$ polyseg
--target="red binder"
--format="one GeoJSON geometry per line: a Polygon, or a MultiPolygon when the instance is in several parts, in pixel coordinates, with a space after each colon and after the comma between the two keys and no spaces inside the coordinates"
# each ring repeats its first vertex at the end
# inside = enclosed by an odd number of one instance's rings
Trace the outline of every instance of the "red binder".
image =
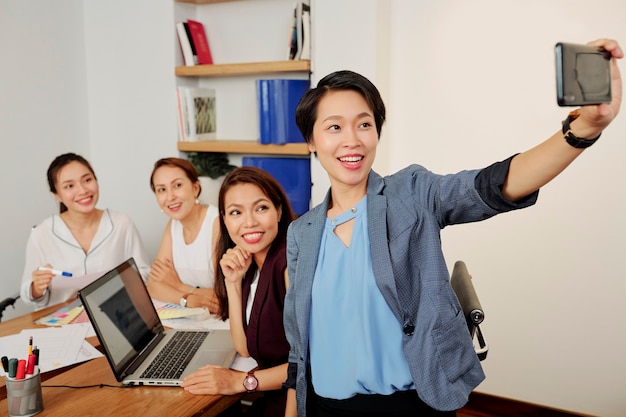
{"type": "Polygon", "coordinates": [[[188,19],[187,21],[192,40],[195,47],[198,61],[198,64],[213,64],[213,62],[207,36],[204,27],[202,23],[194,20],[188,19]]]}

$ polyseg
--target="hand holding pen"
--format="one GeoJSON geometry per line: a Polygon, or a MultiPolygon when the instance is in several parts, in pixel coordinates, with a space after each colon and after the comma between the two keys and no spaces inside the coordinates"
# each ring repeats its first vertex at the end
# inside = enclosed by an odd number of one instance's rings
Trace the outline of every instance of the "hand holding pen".
{"type": "Polygon", "coordinates": [[[48,271],[52,273],[53,275],[57,275],[67,277],[72,277],[73,275],[72,273],[59,270],[49,267],[45,266],[41,266],[36,269],[39,271],[48,271]]]}
{"type": "Polygon", "coordinates": [[[36,269],[32,274],[31,295],[33,299],[37,299],[43,296],[46,292],[54,276],[57,275],[68,277],[72,277],[71,273],[58,270],[52,268],[51,264],[46,264],[45,266],[41,266],[36,269]]]}

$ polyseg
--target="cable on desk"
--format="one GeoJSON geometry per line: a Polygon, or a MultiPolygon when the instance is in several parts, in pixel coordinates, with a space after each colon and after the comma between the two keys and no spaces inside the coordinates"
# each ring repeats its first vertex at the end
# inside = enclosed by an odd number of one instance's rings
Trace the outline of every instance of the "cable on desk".
{"type": "Polygon", "coordinates": [[[139,385],[119,385],[101,384],[97,384],[81,386],[59,385],[47,385],[41,384],[42,388],[71,388],[75,389],[90,388],[130,388],[139,387],[139,385]]]}

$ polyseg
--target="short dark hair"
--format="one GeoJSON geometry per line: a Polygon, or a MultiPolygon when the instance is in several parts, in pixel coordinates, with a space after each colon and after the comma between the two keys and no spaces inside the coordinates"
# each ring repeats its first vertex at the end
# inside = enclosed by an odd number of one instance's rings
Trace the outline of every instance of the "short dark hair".
{"type": "Polygon", "coordinates": [[[303,95],[296,109],[296,123],[302,135],[307,143],[311,143],[313,132],[313,127],[317,117],[317,109],[320,101],[326,92],[334,90],[350,90],[355,91],[361,94],[373,112],[378,136],[380,138],[382,127],[385,121],[386,115],[385,105],[378,90],[370,80],[360,74],[347,70],[340,70],[332,73],[326,76],[319,81],[316,87],[309,90],[303,95]]]}
{"type": "MultiPolygon", "coordinates": [[[[47,170],[47,178],[49,189],[52,193],[57,194],[57,183],[59,171],[71,162],[77,162],[85,166],[91,173],[97,182],[97,179],[94,171],[89,162],[83,157],[74,153],[66,153],[58,156],[52,161],[47,170]]],[[[68,210],[66,206],[61,201],[60,206],[60,214],[68,210]]]]}
{"type": "Polygon", "coordinates": [[[154,167],[151,174],[150,181],[150,186],[152,191],[155,192],[155,188],[153,180],[156,170],[163,166],[176,167],[182,169],[189,180],[193,183],[197,182],[200,188],[198,196],[201,194],[201,186],[198,178],[198,174],[195,168],[192,163],[185,159],[173,157],[166,158],[162,158],[155,162],[154,167]]]}
{"type": "Polygon", "coordinates": [[[232,187],[239,184],[249,184],[256,185],[277,209],[281,209],[281,216],[278,223],[278,234],[272,245],[285,240],[288,227],[294,216],[288,197],[279,183],[271,174],[259,168],[250,166],[238,167],[226,175],[220,188],[218,198],[219,220],[219,237],[215,249],[214,255],[216,262],[215,280],[214,289],[220,305],[219,315],[223,321],[228,318],[228,302],[223,273],[219,265],[219,260],[228,249],[234,247],[235,243],[230,237],[224,221],[225,211],[225,194],[232,187]]]}

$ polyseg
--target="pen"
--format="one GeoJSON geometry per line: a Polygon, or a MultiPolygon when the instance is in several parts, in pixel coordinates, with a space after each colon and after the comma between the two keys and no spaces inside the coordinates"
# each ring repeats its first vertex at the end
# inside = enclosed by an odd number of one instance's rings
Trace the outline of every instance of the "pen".
{"type": "Polygon", "coordinates": [[[34,350],[33,348],[33,353],[35,357],[34,366],[34,374],[38,373],[39,369],[39,365],[38,367],[39,361],[39,356],[40,352],[37,346],[35,346],[34,350]]]}
{"type": "Polygon", "coordinates": [[[33,346],[33,338],[31,335],[29,338],[28,352],[28,356],[30,356],[32,354],[33,346]]]}
{"type": "Polygon", "coordinates": [[[4,372],[8,373],[9,371],[9,364],[8,357],[6,356],[2,356],[1,360],[3,369],[4,369],[4,372]]]}
{"type": "Polygon", "coordinates": [[[39,268],[38,266],[38,270],[44,270],[52,272],[53,274],[68,277],[72,277],[73,275],[72,273],[58,270],[46,267],[44,267],[40,266],[39,268]]]}

